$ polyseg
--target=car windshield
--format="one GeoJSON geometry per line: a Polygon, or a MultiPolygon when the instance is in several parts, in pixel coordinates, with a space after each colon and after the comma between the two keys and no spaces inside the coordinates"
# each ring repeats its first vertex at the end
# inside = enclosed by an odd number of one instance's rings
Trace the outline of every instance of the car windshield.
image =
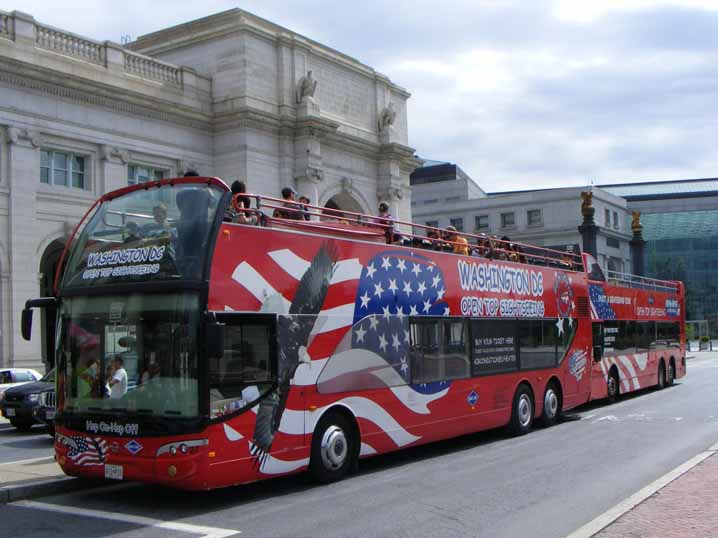
{"type": "Polygon", "coordinates": [[[198,295],[191,293],[163,294],[132,293],[120,296],[77,297],[63,300],[61,308],[61,332],[58,365],[59,374],[58,385],[62,398],[57,407],[68,413],[112,413],[185,418],[198,416],[198,380],[197,337],[199,322],[198,295]]]}
{"type": "Polygon", "coordinates": [[[218,187],[206,184],[169,184],[131,192],[102,203],[80,234],[64,275],[63,287],[82,287],[151,280],[184,279],[200,279],[206,259],[211,228],[223,190],[218,187]]]}

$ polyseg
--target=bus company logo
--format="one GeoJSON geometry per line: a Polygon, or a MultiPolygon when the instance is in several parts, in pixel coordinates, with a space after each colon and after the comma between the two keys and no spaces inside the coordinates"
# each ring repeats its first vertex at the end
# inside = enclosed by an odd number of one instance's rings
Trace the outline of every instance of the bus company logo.
{"type": "Polygon", "coordinates": [[[666,299],[665,304],[665,310],[667,315],[671,317],[675,317],[679,316],[680,312],[680,305],[678,300],[674,299],[666,299]]]}
{"type": "Polygon", "coordinates": [[[141,444],[135,440],[134,439],[125,444],[125,449],[133,455],[135,455],[140,452],[143,448],[141,444]]]}
{"type": "Polygon", "coordinates": [[[574,376],[578,383],[580,382],[585,372],[587,364],[587,352],[584,350],[575,350],[569,358],[569,373],[574,376]]]}
{"type": "Polygon", "coordinates": [[[560,318],[566,318],[570,316],[573,306],[574,295],[571,283],[568,277],[565,273],[557,272],[554,284],[554,290],[556,297],[557,307],[558,313],[560,318]]]}
{"type": "Polygon", "coordinates": [[[655,299],[653,295],[649,295],[648,298],[648,304],[650,305],[654,305],[655,301],[655,299]]]}
{"type": "Polygon", "coordinates": [[[479,395],[475,392],[477,391],[472,390],[467,397],[467,401],[470,406],[475,406],[479,399],[479,395]]]}

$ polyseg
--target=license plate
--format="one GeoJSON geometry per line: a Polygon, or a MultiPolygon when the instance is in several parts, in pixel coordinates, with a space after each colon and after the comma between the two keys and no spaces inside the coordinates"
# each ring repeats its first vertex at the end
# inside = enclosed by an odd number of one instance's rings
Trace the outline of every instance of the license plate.
{"type": "Polygon", "coordinates": [[[123,480],[123,468],[121,465],[117,465],[105,464],[105,470],[104,474],[106,479],[119,480],[123,480]]]}
{"type": "Polygon", "coordinates": [[[46,420],[53,420],[55,417],[55,411],[53,410],[49,410],[51,411],[46,411],[45,416],[46,420]]]}
{"type": "Polygon", "coordinates": [[[6,408],[5,412],[5,416],[8,417],[12,417],[16,416],[16,410],[12,408],[6,408]]]}

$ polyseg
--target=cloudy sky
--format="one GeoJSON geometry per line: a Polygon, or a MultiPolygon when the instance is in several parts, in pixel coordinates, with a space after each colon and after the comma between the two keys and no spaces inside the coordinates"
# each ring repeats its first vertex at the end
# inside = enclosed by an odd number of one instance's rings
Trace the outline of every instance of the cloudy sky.
{"type": "Polygon", "coordinates": [[[376,68],[412,92],[409,114],[410,142],[421,157],[456,162],[489,192],[533,187],[718,176],[718,153],[713,138],[718,131],[718,108],[714,104],[718,89],[718,0],[445,0],[441,2],[418,0],[366,0],[359,2],[328,0],[206,0],[200,3],[183,0],[63,1],[7,0],[2,9],[28,12],[43,22],[94,38],[119,41],[124,35],[136,36],[237,6],[347,53],[376,68]]]}

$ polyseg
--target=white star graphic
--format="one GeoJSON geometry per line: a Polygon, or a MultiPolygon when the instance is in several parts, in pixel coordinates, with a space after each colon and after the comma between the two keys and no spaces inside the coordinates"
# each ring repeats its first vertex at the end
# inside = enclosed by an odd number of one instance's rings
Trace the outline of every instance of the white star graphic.
{"type": "Polygon", "coordinates": [[[396,294],[396,292],[398,289],[396,282],[396,279],[389,279],[389,285],[388,289],[394,294],[396,294]]]}
{"type": "Polygon", "coordinates": [[[569,317],[568,318],[568,322],[570,329],[572,326],[573,318],[569,317]]]}
{"type": "Polygon", "coordinates": [[[401,323],[402,321],[403,323],[403,319],[406,315],[403,311],[403,306],[398,306],[397,309],[396,315],[401,323]]]}
{"type": "Polygon", "coordinates": [[[562,318],[558,318],[556,325],[558,332],[558,334],[559,336],[563,334],[564,330],[563,324],[563,320],[562,318]]]}
{"type": "Polygon", "coordinates": [[[430,309],[431,305],[431,302],[428,300],[423,302],[423,311],[426,313],[428,313],[430,309]]]}
{"type": "Polygon", "coordinates": [[[375,295],[379,298],[384,291],[384,290],[381,285],[381,283],[379,283],[374,285],[375,289],[374,294],[375,295]]]}
{"type": "Polygon", "coordinates": [[[408,298],[409,297],[413,291],[412,287],[410,282],[405,281],[404,283],[403,292],[405,292],[408,298]]]}
{"type": "Polygon", "coordinates": [[[382,269],[388,269],[392,267],[389,257],[382,257],[382,263],[381,265],[382,269]]]}
{"type": "Polygon", "coordinates": [[[401,343],[399,339],[397,334],[392,334],[392,347],[394,347],[396,351],[398,351],[400,346],[401,346],[401,343]]]}
{"type": "Polygon", "coordinates": [[[387,319],[389,319],[390,315],[391,315],[390,308],[389,306],[385,306],[382,308],[383,312],[383,317],[387,319]]]}
{"type": "Polygon", "coordinates": [[[400,271],[403,275],[403,273],[406,269],[405,261],[403,258],[399,258],[397,263],[397,267],[400,271]]]}
{"type": "Polygon", "coordinates": [[[437,288],[442,276],[438,275],[432,278],[432,286],[433,288],[437,288]]]}
{"type": "Polygon", "coordinates": [[[425,284],[423,280],[422,282],[419,283],[418,289],[417,291],[418,293],[423,295],[424,291],[427,289],[425,284]]]}
{"type": "Polygon", "coordinates": [[[376,328],[379,323],[379,320],[375,317],[377,316],[371,316],[370,318],[369,316],[370,329],[376,331],[376,328]]]}
{"type": "Polygon", "coordinates": [[[407,330],[405,330],[404,333],[404,339],[406,343],[409,343],[410,341],[410,332],[407,330]]]}
{"type": "Polygon", "coordinates": [[[417,276],[421,273],[421,268],[420,264],[414,263],[413,262],[413,267],[411,271],[412,272],[417,276]]]}
{"type": "Polygon", "coordinates": [[[366,267],[367,271],[367,275],[369,278],[373,278],[373,276],[376,271],[373,262],[366,267]]]}
{"type": "Polygon", "coordinates": [[[366,289],[364,295],[360,297],[361,303],[361,308],[368,308],[368,303],[369,305],[370,298],[366,289]]]}
{"type": "Polygon", "coordinates": [[[400,360],[401,360],[401,365],[400,370],[401,368],[402,372],[406,372],[406,369],[407,371],[409,367],[407,362],[406,357],[402,356],[400,360]]]}
{"type": "Polygon", "coordinates": [[[360,325],[355,331],[356,338],[356,342],[359,343],[364,341],[364,335],[365,335],[367,331],[363,329],[364,328],[360,325]]]}
{"type": "Polygon", "coordinates": [[[431,264],[427,266],[427,269],[429,272],[433,272],[434,268],[434,266],[435,265],[431,264]]]}
{"type": "Polygon", "coordinates": [[[418,311],[415,305],[411,304],[413,305],[410,305],[410,312],[409,314],[410,316],[414,316],[418,315],[418,311]]]}
{"type": "Polygon", "coordinates": [[[445,307],[443,315],[446,316],[448,316],[450,313],[450,309],[449,307],[445,307]]]}
{"type": "Polygon", "coordinates": [[[379,337],[379,346],[382,351],[386,351],[386,348],[388,343],[384,335],[382,333],[379,337]]]}
{"type": "Polygon", "coordinates": [[[443,297],[446,291],[443,287],[437,291],[437,301],[440,301],[443,297]]]}

